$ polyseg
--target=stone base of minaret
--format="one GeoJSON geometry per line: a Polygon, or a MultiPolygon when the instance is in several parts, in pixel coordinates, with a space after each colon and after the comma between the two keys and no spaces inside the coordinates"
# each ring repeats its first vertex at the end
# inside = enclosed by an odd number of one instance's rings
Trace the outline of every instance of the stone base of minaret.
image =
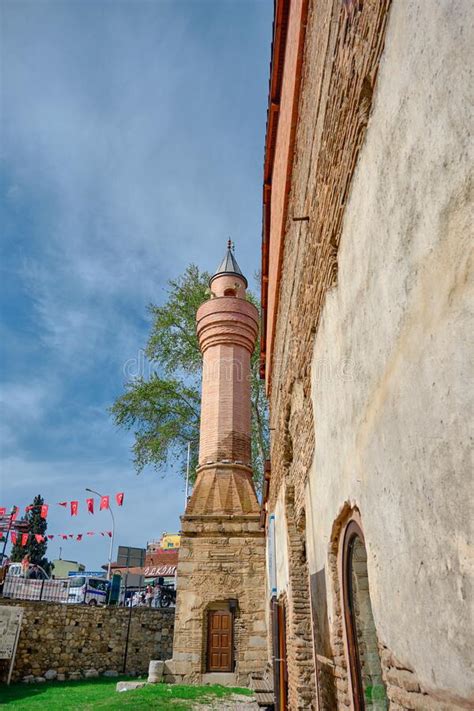
{"type": "Polygon", "coordinates": [[[165,666],[165,680],[177,683],[217,683],[248,686],[250,673],[263,671],[267,662],[267,652],[265,606],[265,548],[264,533],[260,526],[259,508],[249,469],[245,466],[223,465],[201,467],[192,497],[182,518],[182,535],[179,555],[173,657],[165,666]]]}

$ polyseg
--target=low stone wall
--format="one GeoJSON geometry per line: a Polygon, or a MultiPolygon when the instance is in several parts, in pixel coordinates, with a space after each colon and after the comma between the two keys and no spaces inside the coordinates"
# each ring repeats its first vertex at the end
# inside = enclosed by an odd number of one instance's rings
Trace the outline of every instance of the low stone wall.
{"type": "Polygon", "coordinates": [[[125,671],[129,674],[146,673],[150,659],[168,659],[172,657],[173,636],[175,611],[171,609],[132,608],[131,614],[128,608],[107,608],[17,600],[0,600],[0,604],[24,607],[24,615],[12,680],[18,680],[28,675],[42,676],[49,670],[55,670],[61,678],[78,678],[91,670],[101,674],[105,672],[123,672],[128,625],[130,620],[129,638],[125,671]]]}

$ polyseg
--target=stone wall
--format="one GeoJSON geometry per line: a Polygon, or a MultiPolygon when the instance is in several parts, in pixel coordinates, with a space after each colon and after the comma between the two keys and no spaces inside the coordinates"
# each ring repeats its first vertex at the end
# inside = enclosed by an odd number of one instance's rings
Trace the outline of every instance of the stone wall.
{"type": "Polygon", "coordinates": [[[123,672],[125,648],[129,618],[130,628],[126,667],[126,673],[146,673],[150,659],[166,659],[171,657],[174,623],[174,609],[163,609],[133,608],[131,616],[128,608],[109,608],[39,602],[2,600],[0,604],[20,606],[24,608],[24,614],[13,676],[14,681],[28,675],[41,676],[51,668],[67,678],[76,678],[92,668],[100,674],[107,671],[123,672]]]}

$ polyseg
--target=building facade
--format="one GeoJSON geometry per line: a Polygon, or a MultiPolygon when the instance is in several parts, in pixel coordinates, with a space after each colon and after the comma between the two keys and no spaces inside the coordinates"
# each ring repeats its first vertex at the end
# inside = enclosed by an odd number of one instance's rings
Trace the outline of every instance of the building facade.
{"type": "Polygon", "coordinates": [[[260,525],[260,508],[252,481],[250,362],[258,332],[258,311],[245,297],[247,283],[229,246],[225,257],[210,283],[211,297],[197,311],[197,332],[203,360],[199,461],[196,483],[181,521],[182,526],[177,575],[177,600],[172,662],[166,664],[166,678],[170,681],[248,685],[251,672],[262,671],[267,661],[265,611],[265,546],[264,533],[260,525]]]}
{"type": "Polygon", "coordinates": [[[53,567],[53,574],[54,578],[67,578],[70,572],[85,572],[85,565],[76,561],[71,561],[59,558],[52,561],[53,567]]]}
{"type": "Polygon", "coordinates": [[[270,403],[271,459],[265,489],[268,570],[267,609],[272,609],[272,640],[277,702],[280,709],[463,709],[474,708],[472,564],[469,551],[472,472],[468,446],[472,416],[469,350],[470,233],[472,228],[472,105],[467,96],[473,62],[473,3],[462,0],[276,0],[265,159],[262,270],[262,370],[270,403]]]}

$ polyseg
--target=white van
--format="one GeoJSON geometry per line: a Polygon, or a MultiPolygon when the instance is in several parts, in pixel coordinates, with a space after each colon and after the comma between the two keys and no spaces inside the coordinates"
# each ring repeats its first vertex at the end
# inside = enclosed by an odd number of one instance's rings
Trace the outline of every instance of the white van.
{"type": "Polygon", "coordinates": [[[69,593],[68,602],[74,604],[87,604],[93,606],[106,604],[110,583],[103,578],[84,576],[79,575],[69,578],[69,593]]]}

